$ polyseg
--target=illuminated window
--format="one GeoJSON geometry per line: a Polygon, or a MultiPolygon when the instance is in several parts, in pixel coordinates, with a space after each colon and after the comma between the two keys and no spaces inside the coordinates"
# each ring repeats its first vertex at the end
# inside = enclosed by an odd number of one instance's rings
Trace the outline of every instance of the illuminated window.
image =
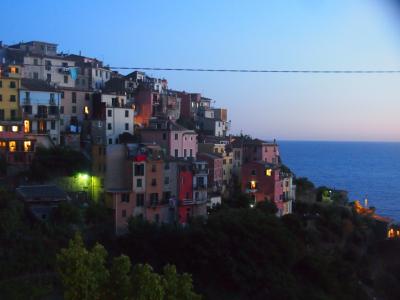
{"type": "Polygon", "coordinates": [[[15,152],[16,150],[16,141],[10,141],[9,144],[9,151],[11,152],[15,152]]]}
{"type": "Polygon", "coordinates": [[[4,141],[0,141],[0,148],[6,148],[6,142],[4,141]]]}
{"type": "Polygon", "coordinates": [[[4,130],[4,126],[0,125],[0,132],[3,132],[4,130]]]}
{"type": "Polygon", "coordinates": [[[31,141],[24,141],[24,152],[28,152],[31,151],[31,141]]]}
{"type": "Polygon", "coordinates": [[[25,120],[24,123],[24,133],[29,133],[30,131],[30,122],[29,120],[25,120]]]}
{"type": "Polygon", "coordinates": [[[16,67],[10,67],[9,69],[10,73],[16,74],[17,72],[18,74],[18,68],[16,67]]]}
{"type": "Polygon", "coordinates": [[[265,172],[266,177],[267,176],[271,176],[272,174],[272,169],[266,169],[265,172]]]}
{"type": "Polygon", "coordinates": [[[250,180],[250,189],[253,190],[257,189],[257,185],[256,181],[252,180],[251,182],[250,180]]]}
{"type": "Polygon", "coordinates": [[[84,112],[85,114],[89,114],[89,107],[87,106],[84,107],[84,112]]]}
{"type": "Polygon", "coordinates": [[[14,125],[13,127],[12,125],[12,132],[18,132],[18,126],[14,125]]]}

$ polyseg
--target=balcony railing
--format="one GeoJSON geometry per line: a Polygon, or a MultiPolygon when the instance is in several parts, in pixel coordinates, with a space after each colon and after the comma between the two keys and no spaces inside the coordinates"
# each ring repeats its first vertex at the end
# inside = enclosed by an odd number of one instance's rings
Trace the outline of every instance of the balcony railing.
{"type": "Polygon", "coordinates": [[[207,185],[205,184],[194,184],[193,188],[197,190],[202,190],[207,189],[207,185]]]}

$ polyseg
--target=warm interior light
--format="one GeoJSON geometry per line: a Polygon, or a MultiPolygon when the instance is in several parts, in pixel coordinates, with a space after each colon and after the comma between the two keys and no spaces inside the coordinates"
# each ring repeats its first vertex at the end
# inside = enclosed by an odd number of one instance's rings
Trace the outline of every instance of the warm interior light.
{"type": "Polygon", "coordinates": [[[265,172],[266,176],[271,176],[272,174],[272,169],[266,169],[265,172]]]}
{"type": "Polygon", "coordinates": [[[89,114],[89,107],[87,106],[84,107],[84,112],[85,114],[89,114]]]}
{"type": "Polygon", "coordinates": [[[11,152],[15,152],[16,150],[16,141],[10,141],[9,144],[9,151],[11,152]]]}
{"type": "Polygon", "coordinates": [[[29,120],[25,120],[24,123],[24,133],[29,133],[30,131],[30,122],[29,120]]]}
{"type": "Polygon", "coordinates": [[[12,127],[12,132],[18,132],[18,126],[14,125],[12,127]]]}
{"type": "Polygon", "coordinates": [[[0,125],[0,132],[3,132],[4,130],[4,126],[0,125]]]}
{"type": "Polygon", "coordinates": [[[29,152],[31,149],[31,141],[24,141],[24,152],[29,152]]]}
{"type": "Polygon", "coordinates": [[[256,181],[252,180],[251,182],[250,180],[250,189],[253,189],[251,190],[256,189],[256,181]]]}

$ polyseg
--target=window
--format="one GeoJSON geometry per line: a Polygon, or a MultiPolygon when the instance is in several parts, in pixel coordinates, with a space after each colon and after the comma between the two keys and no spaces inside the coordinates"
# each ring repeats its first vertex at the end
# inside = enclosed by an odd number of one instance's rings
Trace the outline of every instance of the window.
{"type": "Polygon", "coordinates": [[[134,172],[135,176],[144,176],[144,164],[135,164],[135,167],[134,172]]]}
{"type": "Polygon", "coordinates": [[[112,125],[113,124],[109,123],[107,125],[108,130],[112,130],[112,125]]]}
{"type": "Polygon", "coordinates": [[[0,93],[0,101],[2,101],[2,95],[0,93]]]}
{"type": "Polygon", "coordinates": [[[112,116],[112,110],[108,110],[107,112],[107,116],[110,117],[112,116]]]}
{"type": "Polygon", "coordinates": [[[129,129],[129,123],[125,123],[125,130],[128,131],[129,129]]]}
{"type": "Polygon", "coordinates": [[[28,120],[24,120],[24,133],[29,133],[30,131],[30,121],[28,120]]]}
{"type": "Polygon", "coordinates": [[[108,144],[112,144],[112,139],[110,137],[108,140],[108,144]]]}
{"type": "Polygon", "coordinates": [[[178,157],[178,149],[175,149],[175,157],[178,157]]]}
{"type": "Polygon", "coordinates": [[[164,168],[165,170],[169,170],[169,163],[167,162],[165,162],[164,168]]]}
{"type": "Polygon", "coordinates": [[[72,113],[76,113],[77,109],[76,106],[72,106],[72,113]]]}
{"type": "Polygon", "coordinates": [[[121,202],[124,202],[129,203],[130,200],[129,193],[124,193],[122,194],[121,195],[121,202]]]}
{"type": "Polygon", "coordinates": [[[169,184],[169,177],[165,177],[164,180],[164,184],[167,185],[169,184]]]}
{"type": "Polygon", "coordinates": [[[10,110],[11,119],[14,120],[17,118],[17,111],[15,109],[11,109],[13,110],[10,110]]]}
{"type": "Polygon", "coordinates": [[[5,116],[4,112],[4,109],[0,109],[0,120],[4,120],[4,114],[5,116]]]}
{"type": "Polygon", "coordinates": [[[35,66],[39,65],[38,64],[38,59],[36,58],[35,57],[34,61],[33,61],[35,66]]]}
{"type": "Polygon", "coordinates": [[[151,183],[152,186],[157,186],[157,182],[155,178],[152,178],[151,183]]]}
{"type": "Polygon", "coordinates": [[[60,96],[61,94],[61,99],[64,99],[64,95],[65,97],[64,92],[65,91],[61,91],[60,96]]]}
{"type": "Polygon", "coordinates": [[[248,183],[248,188],[252,190],[258,189],[257,188],[257,182],[253,180],[248,183]]]}
{"type": "Polygon", "coordinates": [[[30,152],[31,150],[31,141],[24,141],[24,152],[30,152]]]}
{"type": "Polygon", "coordinates": [[[72,92],[72,103],[76,103],[77,99],[77,97],[75,96],[77,96],[76,93],[77,92],[72,92]]]}
{"type": "Polygon", "coordinates": [[[18,126],[17,125],[13,125],[12,128],[12,132],[18,132],[18,126]]]}
{"type": "Polygon", "coordinates": [[[125,110],[125,117],[129,117],[129,111],[127,110],[125,110]]]}
{"type": "Polygon", "coordinates": [[[10,141],[9,144],[9,151],[11,152],[15,152],[16,150],[16,141],[10,141]]]}
{"type": "Polygon", "coordinates": [[[158,202],[158,193],[151,193],[150,196],[150,202],[152,205],[156,205],[158,202]]]}
{"type": "Polygon", "coordinates": [[[56,124],[55,120],[51,120],[51,130],[55,130],[56,128],[56,124]]]}
{"type": "Polygon", "coordinates": [[[48,71],[52,70],[51,69],[51,61],[47,60],[45,62],[45,69],[48,71]]]}
{"type": "Polygon", "coordinates": [[[184,149],[184,157],[187,157],[187,149],[184,149]]]}
{"type": "Polygon", "coordinates": [[[126,218],[126,211],[124,208],[122,211],[122,217],[125,218],[126,218]]]}
{"type": "Polygon", "coordinates": [[[192,149],[190,149],[190,157],[193,157],[192,149]]]}
{"type": "Polygon", "coordinates": [[[90,94],[89,93],[85,93],[85,100],[90,100],[90,94]]]}
{"type": "Polygon", "coordinates": [[[50,83],[51,79],[51,74],[47,73],[49,74],[46,74],[46,78],[48,82],[49,81],[50,83]]]}
{"type": "Polygon", "coordinates": [[[223,159],[223,165],[226,165],[226,159],[223,159]]]}
{"type": "Polygon", "coordinates": [[[256,174],[256,170],[253,169],[251,172],[251,175],[255,176],[256,174]]]}
{"type": "Polygon", "coordinates": [[[163,137],[162,135],[163,140],[166,140],[166,133],[163,133],[163,137]]]}
{"type": "Polygon", "coordinates": [[[33,79],[37,79],[35,80],[39,79],[39,75],[38,72],[33,72],[33,79]]]}
{"type": "Polygon", "coordinates": [[[10,81],[10,83],[9,87],[12,88],[16,88],[16,82],[14,81],[10,81]]]}
{"type": "Polygon", "coordinates": [[[139,207],[144,206],[144,194],[136,194],[136,206],[139,207]]]}
{"type": "Polygon", "coordinates": [[[66,75],[65,74],[63,78],[64,82],[64,83],[68,83],[68,76],[66,75]]]}
{"type": "Polygon", "coordinates": [[[156,172],[156,166],[157,165],[153,164],[151,170],[152,172],[156,172]]]}
{"type": "Polygon", "coordinates": [[[142,179],[138,178],[136,181],[136,187],[141,188],[142,186],[142,179]]]}
{"type": "Polygon", "coordinates": [[[60,106],[60,113],[63,114],[64,114],[64,106],[60,106]]]}
{"type": "Polygon", "coordinates": [[[175,140],[178,140],[178,134],[175,134],[175,140]]]}
{"type": "Polygon", "coordinates": [[[2,88],[2,81],[0,79],[0,88],[2,88]]]}
{"type": "Polygon", "coordinates": [[[171,197],[171,192],[168,191],[163,193],[163,197],[164,201],[169,201],[171,197]]]}
{"type": "Polygon", "coordinates": [[[32,114],[32,106],[30,105],[25,105],[23,109],[24,111],[24,113],[28,114],[32,114]]]}

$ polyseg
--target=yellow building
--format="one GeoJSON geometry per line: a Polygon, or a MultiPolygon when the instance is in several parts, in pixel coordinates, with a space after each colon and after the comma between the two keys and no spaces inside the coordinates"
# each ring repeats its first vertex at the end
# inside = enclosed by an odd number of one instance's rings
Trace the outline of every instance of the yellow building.
{"type": "Polygon", "coordinates": [[[21,120],[21,114],[19,96],[19,91],[21,82],[19,73],[21,69],[16,66],[9,66],[7,69],[0,72],[0,121],[5,120],[5,121],[16,120],[21,120]]]}

